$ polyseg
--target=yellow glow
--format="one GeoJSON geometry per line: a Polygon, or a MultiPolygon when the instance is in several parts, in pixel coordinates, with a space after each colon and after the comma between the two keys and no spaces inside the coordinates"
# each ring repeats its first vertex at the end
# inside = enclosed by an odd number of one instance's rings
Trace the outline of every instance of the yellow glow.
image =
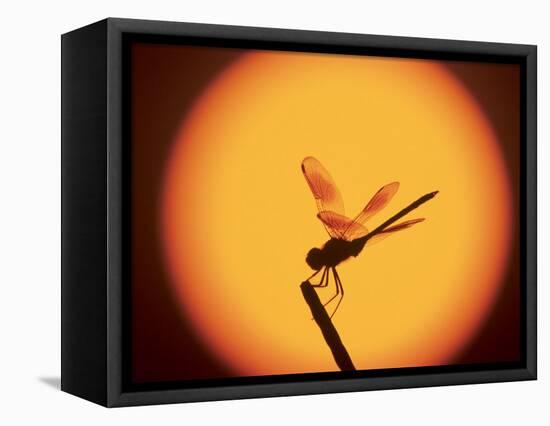
{"type": "MultiPolygon", "coordinates": [[[[343,194],[347,215],[353,217],[382,185],[397,180],[402,184],[392,203],[369,223],[370,230],[424,193],[439,190],[438,196],[407,217],[427,217],[426,221],[366,249],[359,256],[338,267],[346,295],[333,321],[357,368],[366,369],[446,364],[472,337],[489,310],[500,283],[510,245],[511,217],[507,176],[493,132],[475,101],[444,67],[435,61],[277,52],[256,52],[245,55],[220,75],[201,96],[183,122],[168,163],[162,202],[162,237],[169,271],[183,311],[209,348],[240,375],[261,375],[338,370],[302,296],[298,285],[312,272],[304,261],[308,249],[322,245],[328,237],[316,216],[315,203],[299,167],[303,158],[310,155],[319,159],[332,175],[343,194]]],[[[329,288],[317,291],[323,301],[334,293],[333,281],[329,288]]]]}

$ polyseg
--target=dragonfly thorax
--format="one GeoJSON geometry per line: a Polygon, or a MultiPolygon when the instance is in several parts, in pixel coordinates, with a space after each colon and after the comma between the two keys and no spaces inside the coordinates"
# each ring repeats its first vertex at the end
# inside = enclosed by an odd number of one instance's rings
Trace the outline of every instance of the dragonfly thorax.
{"type": "Polygon", "coordinates": [[[306,258],[306,262],[313,270],[318,270],[325,266],[334,267],[352,256],[357,256],[358,253],[352,242],[341,239],[332,238],[326,242],[321,249],[317,248],[314,248],[309,251],[306,258]]]}

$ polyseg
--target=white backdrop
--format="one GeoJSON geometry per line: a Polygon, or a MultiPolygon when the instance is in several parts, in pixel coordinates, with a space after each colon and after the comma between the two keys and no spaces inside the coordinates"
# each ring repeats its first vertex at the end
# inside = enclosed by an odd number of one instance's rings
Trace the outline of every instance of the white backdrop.
{"type": "Polygon", "coordinates": [[[513,424],[549,424],[548,398],[550,382],[546,361],[549,351],[549,301],[545,286],[549,278],[549,266],[543,262],[549,249],[549,225],[541,218],[550,217],[549,194],[544,189],[549,183],[549,156],[547,119],[550,115],[549,94],[546,76],[550,75],[548,12],[543,1],[472,1],[449,2],[414,0],[376,2],[343,0],[330,2],[297,0],[247,1],[242,0],[150,1],[5,1],[0,6],[1,25],[0,80],[0,176],[1,204],[0,215],[1,284],[5,294],[0,299],[0,423],[8,425],[46,423],[79,425],[140,424],[294,424],[334,425],[349,423],[447,425],[496,423],[513,424]],[[60,345],[60,34],[108,16],[381,34],[538,44],[539,48],[539,340],[539,381],[528,382],[403,390],[144,407],[108,410],[58,391],[60,345]]]}

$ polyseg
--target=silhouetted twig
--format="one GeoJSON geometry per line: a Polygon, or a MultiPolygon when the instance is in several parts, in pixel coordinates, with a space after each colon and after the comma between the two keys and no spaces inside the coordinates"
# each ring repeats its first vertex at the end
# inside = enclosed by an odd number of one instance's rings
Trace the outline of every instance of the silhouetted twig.
{"type": "Polygon", "coordinates": [[[309,306],[314,319],[321,331],[326,342],[329,347],[338,366],[343,371],[347,371],[356,370],[348,353],[341,340],[339,335],[318,296],[315,290],[308,281],[304,281],[300,286],[304,299],[309,306]]]}

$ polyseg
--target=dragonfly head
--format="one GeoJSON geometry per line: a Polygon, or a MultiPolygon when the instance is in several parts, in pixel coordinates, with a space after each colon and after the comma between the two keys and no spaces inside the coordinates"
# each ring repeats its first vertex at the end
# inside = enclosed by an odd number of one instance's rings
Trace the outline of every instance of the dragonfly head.
{"type": "Polygon", "coordinates": [[[321,269],[324,265],[322,253],[322,250],[318,248],[312,248],[308,253],[306,257],[306,262],[312,269],[316,270],[316,271],[321,269]]]}

